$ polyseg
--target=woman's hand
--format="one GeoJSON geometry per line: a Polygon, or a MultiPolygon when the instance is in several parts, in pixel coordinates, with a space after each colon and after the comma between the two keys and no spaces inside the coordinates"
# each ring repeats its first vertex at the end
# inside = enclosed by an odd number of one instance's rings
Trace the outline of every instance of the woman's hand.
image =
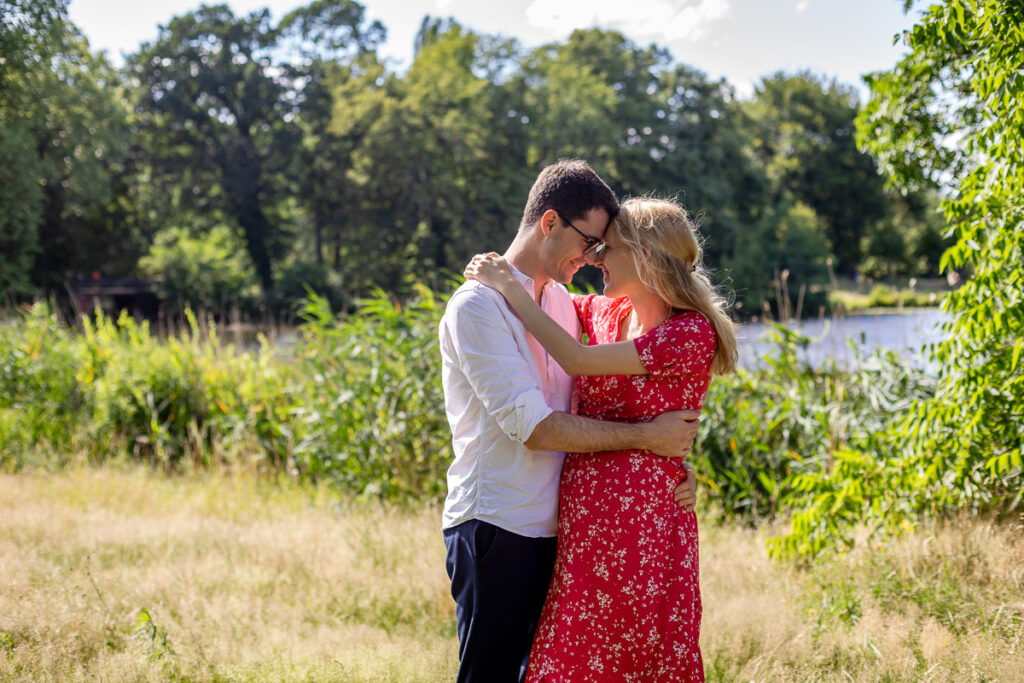
{"type": "Polygon", "coordinates": [[[468,279],[474,279],[492,288],[504,293],[506,287],[514,286],[518,284],[511,272],[506,260],[495,252],[484,254],[477,254],[467,266],[464,271],[464,276],[468,279]]]}
{"type": "Polygon", "coordinates": [[[674,490],[673,496],[676,503],[680,508],[686,511],[693,511],[697,500],[696,491],[696,477],[693,469],[688,462],[683,461],[682,466],[684,473],[684,478],[677,486],[674,490]]]}

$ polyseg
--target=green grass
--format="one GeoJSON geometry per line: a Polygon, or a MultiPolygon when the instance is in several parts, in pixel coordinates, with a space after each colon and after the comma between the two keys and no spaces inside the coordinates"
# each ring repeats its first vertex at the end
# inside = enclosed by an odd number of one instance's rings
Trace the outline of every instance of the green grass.
{"type": "Polygon", "coordinates": [[[932,290],[928,291],[919,291],[908,288],[896,288],[883,284],[876,284],[867,292],[848,289],[834,289],[828,292],[828,298],[832,312],[847,313],[860,312],[873,309],[939,307],[948,292],[932,290]]]}

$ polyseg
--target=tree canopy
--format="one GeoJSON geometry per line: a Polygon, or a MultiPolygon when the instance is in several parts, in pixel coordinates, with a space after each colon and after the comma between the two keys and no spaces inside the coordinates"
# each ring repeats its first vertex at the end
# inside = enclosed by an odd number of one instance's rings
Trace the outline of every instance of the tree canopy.
{"type": "Polygon", "coordinates": [[[950,0],[930,8],[905,38],[912,51],[893,71],[871,77],[872,100],[860,115],[860,142],[878,158],[894,185],[906,193],[923,186],[945,186],[950,191],[942,206],[957,241],[942,257],[941,267],[964,278],[966,283],[944,303],[952,318],[933,354],[940,368],[940,384],[935,397],[918,405],[904,427],[913,447],[909,468],[922,485],[911,489],[935,504],[1018,505],[1024,441],[1024,139],[1024,3],[989,0],[950,0]]]}
{"type": "MultiPolygon", "coordinates": [[[[621,196],[653,193],[678,197],[702,223],[707,259],[744,314],[779,304],[779,273],[786,273],[792,293],[809,287],[808,302],[822,304],[830,262],[841,275],[873,276],[935,276],[942,237],[928,215],[936,190],[922,182],[901,193],[885,189],[877,159],[855,147],[851,131],[860,105],[851,88],[810,73],[768,75],[748,101],[737,97],[731,85],[675,60],[664,47],[639,44],[616,30],[577,30],[568,39],[528,49],[506,36],[478,34],[451,19],[424,17],[410,68],[397,72],[377,54],[386,32],[355,0],[316,0],[275,21],[266,9],[237,17],[227,5],[204,6],[171,19],[118,70],[94,53],[67,18],[63,0],[0,0],[4,25],[0,79],[0,147],[9,163],[0,170],[0,224],[4,225],[0,293],[17,299],[56,290],[76,274],[147,275],[165,281],[164,291],[180,301],[209,301],[210,294],[185,295],[177,278],[187,252],[214,269],[227,243],[241,245],[245,253],[210,282],[259,282],[262,297],[247,284],[238,288],[236,305],[286,307],[309,286],[346,305],[379,287],[404,297],[415,280],[441,288],[476,250],[503,248],[518,227],[526,194],[539,168],[565,155],[586,158],[621,196]]],[[[585,268],[578,284],[599,284],[585,268]]]]}
{"type": "Polygon", "coordinates": [[[956,242],[942,255],[941,268],[965,282],[942,305],[950,315],[943,340],[930,349],[939,372],[935,392],[908,403],[902,421],[875,436],[870,452],[842,449],[828,468],[799,477],[797,487],[806,492],[806,506],[793,517],[792,533],[776,542],[778,552],[810,555],[851,534],[852,524],[867,522],[875,528],[904,528],[922,515],[969,510],[999,515],[1018,510],[1024,491],[1020,480],[1024,465],[1024,137],[1024,3],[993,0],[950,0],[930,7],[904,39],[911,51],[892,70],[869,77],[873,97],[858,116],[858,142],[876,157],[893,187],[907,194],[926,188],[943,188],[942,207],[956,242]]]}

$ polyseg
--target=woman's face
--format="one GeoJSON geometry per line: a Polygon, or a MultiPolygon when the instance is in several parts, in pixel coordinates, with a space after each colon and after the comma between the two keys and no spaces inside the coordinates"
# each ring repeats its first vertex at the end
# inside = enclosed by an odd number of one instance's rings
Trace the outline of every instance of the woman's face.
{"type": "Polygon", "coordinates": [[[638,275],[634,261],[629,249],[622,240],[614,223],[607,232],[605,241],[607,245],[595,265],[603,271],[604,295],[610,298],[619,298],[629,295],[637,287],[644,287],[638,275]]]}

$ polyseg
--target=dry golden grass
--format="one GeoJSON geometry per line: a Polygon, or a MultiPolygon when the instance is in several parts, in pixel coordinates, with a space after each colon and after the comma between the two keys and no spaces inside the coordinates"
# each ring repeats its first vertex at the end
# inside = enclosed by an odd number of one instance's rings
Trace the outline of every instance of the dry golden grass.
{"type": "Polygon", "coordinates": [[[833,559],[807,570],[777,564],[764,555],[762,533],[727,527],[705,527],[702,538],[702,589],[705,605],[702,645],[709,680],[746,681],[1024,681],[1024,539],[1020,525],[994,525],[973,519],[912,534],[889,544],[862,547],[846,557],[833,559]]]}
{"type": "Polygon", "coordinates": [[[18,680],[163,680],[175,677],[200,680],[437,680],[450,678],[457,654],[437,510],[411,515],[385,509],[337,505],[321,492],[291,490],[247,480],[212,478],[178,480],[101,470],[62,474],[0,477],[0,625],[8,646],[0,645],[0,678],[18,680]],[[168,636],[169,648],[134,629],[142,607],[168,636]]]}
{"type": "MultiPolygon", "coordinates": [[[[103,469],[0,477],[0,680],[393,681],[452,680],[457,662],[454,616],[444,569],[438,509],[405,512],[376,505],[341,504],[324,491],[217,476],[170,479],[144,473],[103,469]],[[144,608],[152,620],[139,619],[144,608]]],[[[1019,527],[969,521],[919,533],[881,548],[866,549],[809,570],[771,562],[763,553],[764,532],[706,524],[702,537],[702,582],[705,606],[702,643],[709,680],[744,681],[1015,681],[1024,680],[1024,541],[1019,527]]]]}

